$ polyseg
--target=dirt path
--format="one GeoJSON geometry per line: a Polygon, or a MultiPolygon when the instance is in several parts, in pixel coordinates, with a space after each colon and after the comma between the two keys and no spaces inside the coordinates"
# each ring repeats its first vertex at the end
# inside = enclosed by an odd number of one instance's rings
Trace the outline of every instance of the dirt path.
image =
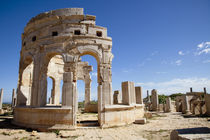
{"type": "Polygon", "coordinates": [[[40,132],[32,132],[31,130],[27,130],[21,129],[10,124],[11,118],[5,118],[1,117],[0,122],[0,140],[27,140],[31,139],[31,140],[35,139],[48,140],[65,139],[72,140],[70,139],[83,140],[91,139],[98,140],[138,140],[168,140],[171,130],[176,129],[186,128],[203,127],[210,127],[210,118],[201,118],[195,117],[187,118],[183,117],[180,113],[157,113],[152,115],[155,116],[148,120],[148,122],[144,125],[131,124],[131,125],[120,127],[104,129],[100,129],[96,127],[88,128],[81,128],[81,127],[74,131],[57,131],[48,133],[40,132]],[[65,136],[69,138],[61,138],[61,135],[65,136]]]}

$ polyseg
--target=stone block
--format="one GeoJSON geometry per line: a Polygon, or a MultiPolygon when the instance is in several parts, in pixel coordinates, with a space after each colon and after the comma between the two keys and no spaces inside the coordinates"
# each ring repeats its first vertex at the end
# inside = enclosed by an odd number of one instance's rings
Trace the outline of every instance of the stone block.
{"type": "Polygon", "coordinates": [[[137,124],[145,124],[146,122],[146,118],[142,118],[140,119],[136,119],[134,123],[137,124]]]}
{"type": "Polygon", "coordinates": [[[206,127],[199,127],[197,128],[193,128],[179,129],[173,130],[170,135],[170,140],[205,140],[209,139],[210,135],[210,128],[206,127]]]}
{"type": "Polygon", "coordinates": [[[126,105],[136,104],[135,90],[134,83],[135,82],[125,81],[127,82],[122,82],[122,103],[126,105]]]}
{"type": "Polygon", "coordinates": [[[139,85],[138,87],[135,87],[135,91],[136,101],[137,104],[142,104],[143,102],[142,93],[142,89],[139,85]]]}

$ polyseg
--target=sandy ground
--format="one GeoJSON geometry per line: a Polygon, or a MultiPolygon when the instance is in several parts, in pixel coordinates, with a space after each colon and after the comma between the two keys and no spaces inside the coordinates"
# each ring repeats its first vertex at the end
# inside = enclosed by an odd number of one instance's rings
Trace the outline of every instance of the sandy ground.
{"type": "MultiPolygon", "coordinates": [[[[110,128],[104,129],[100,129],[96,127],[80,127],[74,131],[58,131],[46,133],[47,132],[38,132],[31,130],[22,129],[15,126],[10,123],[12,117],[8,117],[0,116],[0,140],[33,140],[37,139],[46,140],[51,140],[66,139],[71,140],[75,139],[76,140],[86,140],[90,139],[101,140],[139,140],[169,140],[170,132],[174,129],[188,128],[203,127],[210,127],[210,118],[190,117],[184,117],[179,113],[154,113],[152,118],[148,119],[147,123],[143,125],[133,124],[127,126],[110,128]],[[62,138],[62,136],[66,137],[68,138],[62,138]]],[[[87,119],[96,118],[96,114],[85,114],[77,116],[77,118],[82,120],[87,119]]]]}

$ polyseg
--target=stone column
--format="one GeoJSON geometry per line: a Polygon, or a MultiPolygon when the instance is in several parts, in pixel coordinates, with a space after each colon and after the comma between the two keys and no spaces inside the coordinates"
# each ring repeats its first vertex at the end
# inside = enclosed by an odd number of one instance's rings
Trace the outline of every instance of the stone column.
{"type": "Polygon", "coordinates": [[[152,111],[158,111],[159,101],[158,97],[157,90],[153,89],[152,92],[152,111]]]}
{"type": "Polygon", "coordinates": [[[0,93],[0,109],[2,109],[3,99],[3,88],[1,88],[0,93]]]}
{"type": "Polygon", "coordinates": [[[135,90],[134,83],[135,82],[125,81],[127,82],[122,82],[122,103],[126,105],[129,105],[136,104],[135,90]]]}
{"type": "Polygon", "coordinates": [[[48,101],[51,106],[53,104],[52,101],[53,98],[51,97],[49,97],[49,101],[48,101]]]}
{"type": "Polygon", "coordinates": [[[171,98],[169,97],[167,97],[166,102],[165,111],[167,112],[171,112],[172,111],[171,98]]]}
{"type": "Polygon", "coordinates": [[[147,98],[148,102],[151,102],[149,92],[149,90],[147,90],[147,98]]]}
{"type": "Polygon", "coordinates": [[[15,89],[13,89],[12,94],[12,108],[14,108],[16,104],[16,97],[15,92],[16,94],[15,89]]]}
{"type": "Polygon", "coordinates": [[[51,92],[52,102],[52,104],[57,105],[61,104],[60,103],[60,81],[62,80],[58,79],[53,80],[54,84],[53,82],[53,88],[51,92]]]}
{"type": "Polygon", "coordinates": [[[204,87],[204,94],[207,94],[206,89],[206,87],[204,87]]]}
{"type": "Polygon", "coordinates": [[[35,57],[34,61],[33,78],[32,87],[31,102],[31,106],[36,107],[45,106],[47,101],[47,74],[48,62],[49,62],[45,56],[43,55],[45,54],[40,54],[36,56],[35,57]]]}
{"type": "Polygon", "coordinates": [[[88,104],[90,104],[91,96],[90,97],[91,91],[91,80],[85,80],[85,103],[84,107],[87,108],[88,104]]]}
{"type": "Polygon", "coordinates": [[[113,104],[119,104],[119,96],[120,92],[121,91],[118,90],[114,91],[113,100],[113,104]]]}
{"type": "Polygon", "coordinates": [[[76,124],[76,119],[77,103],[77,94],[76,71],[76,63],[72,62],[65,62],[64,67],[63,80],[62,97],[62,107],[66,108],[72,108],[72,125],[75,126],[76,124]]]}
{"type": "Polygon", "coordinates": [[[192,87],[190,87],[190,91],[192,94],[193,90],[192,87]]]}
{"type": "Polygon", "coordinates": [[[185,104],[185,109],[184,113],[187,114],[191,113],[190,112],[190,106],[188,100],[188,96],[186,94],[185,98],[185,102],[184,100],[185,104]]]}
{"type": "Polygon", "coordinates": [[[143,104],[142,92],[142,88],[139,86],[140,87],[135,87],[135,91],[136,101],[137,104],[143,104]]]}
{"type": "Polygon", "coordinates": [[[111,64],[105,63],[103,63],[99,65],[98,70],[99,71],[98,74],[98,119],[101,127],[102,126],[106,123],[107,118],[105,118],[105,111],[104,113],[105,106],[108,106],[113,104],[112,88],[111,69],[111,64]]]}

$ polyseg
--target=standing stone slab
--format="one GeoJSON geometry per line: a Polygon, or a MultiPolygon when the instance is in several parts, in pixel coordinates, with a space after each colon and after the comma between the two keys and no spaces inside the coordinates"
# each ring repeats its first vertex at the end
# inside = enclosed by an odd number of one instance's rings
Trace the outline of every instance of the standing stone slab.
{"type": "Polygon", "coordinates": [[[3,89],[1,87],[0,94],[0,109],[2,109],[3,97],[3,89]]]}
{"type": "Polygon", "coordinates": [[[172,111],[171,98],[169,97],[167,97],[166,102],[165,108],[165,112],[171,112],[172,111]]]}
{"type": "Polygon", "coordinates": [[[206,108],[206,115],[210,116],[210,94],[205,94],[204,96],[206,108]]]}
{"type": "Polygon", "coordinates": [[[16,94],[15,89],[13,89],[12,94],[12,107],[15,107],[16,103],[16,94]]]}
{"type": "Polygon", "coordinates": [[[157,90],[153,89],[152,92],[152,111],[158,111],[159,102],[158,97],[157,90]]]}
{"type": "Polygon", "coordinates": [[[126,81],[127,82],[122,82],[122,103],[126,105],[128,105],[135,104],[136,102],[135,91],[134,82],[126,81]]]}
{"type": "Polygon", "coordinates": [[[138,104],[142,104],[143,103],[142,94],[142,89],[139,85],[139,87],[135,87],[136,103],[138,104]]]}
{"type": "Polygon", "coordinates": [[[118,90],[114,91],[113,100],[114,98],[113,103],[115,104],[119,104],[119,96],[120,92],[121,91],[118,90]]]}

